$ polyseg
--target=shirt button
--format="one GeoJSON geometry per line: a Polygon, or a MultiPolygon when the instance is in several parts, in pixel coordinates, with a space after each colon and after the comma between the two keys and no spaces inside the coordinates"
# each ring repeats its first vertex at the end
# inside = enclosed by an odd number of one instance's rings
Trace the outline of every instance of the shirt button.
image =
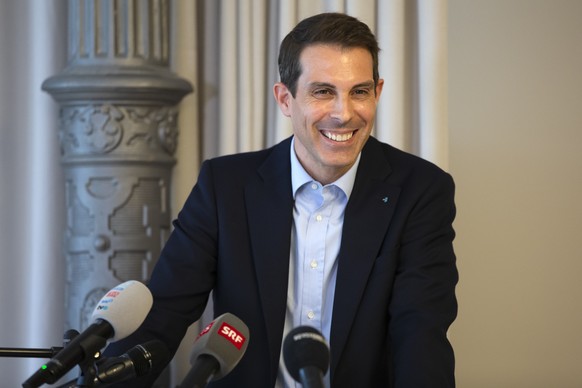
{"type": "Polygon", "coordinates": [[[323,218],[321,215],[317,215],[316,217],[316,221],[321,222],[323,218]]]}
{"type": "Polygon", "coordinates": [[[311,187],[313,190],[317,190],[318,189],[318,185],[316,183],[312,183],[311,187]]]}
{"type": "Polygon", "coordinates": [[[316,260],[312,260],[310,264],[311,268],[313,269],[317,268],[318,264],[316,260]]]}
{"type": "Polygon", "coordinates": [[[313,311],[309,311],[307,314],[308,319],[310,319],[310,320],[314,318],[315,317],[315,313],[313,311]]]}

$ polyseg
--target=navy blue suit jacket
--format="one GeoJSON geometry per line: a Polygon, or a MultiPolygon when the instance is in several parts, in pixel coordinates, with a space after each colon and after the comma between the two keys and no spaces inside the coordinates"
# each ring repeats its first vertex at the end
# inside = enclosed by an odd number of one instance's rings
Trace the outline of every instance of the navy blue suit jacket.
{"type": "MultiPolygon", "coordinates": [[[[452,224],[455,214],[453,179],[431,163],[370,138],[364,147],[353,190],[345,211],[330,339],[332,387],[454,387],[454,355],[446,334],[457,313],[455,287],[458,277],[452,243],[454,236],[452,224]]],[[[293,203],[290,168],[290,138],[273,147],[265,150],[216,158],[203,163],[197,182],[174,224],[175,228],[163,250],[149,283],[154,299],[154,307],[143,325],[133,336],[111,347],[118,351],[154,337],[162,339],[172,351],[176,350],[188,326],[200,317],[212,290],[215,315],[230,312],[242,319],[250,329],[249,346],[241,362],[230,374],[210,385],[214,387],[273,387],[276,379],[282,340],[286,305],[293,203]]]]}

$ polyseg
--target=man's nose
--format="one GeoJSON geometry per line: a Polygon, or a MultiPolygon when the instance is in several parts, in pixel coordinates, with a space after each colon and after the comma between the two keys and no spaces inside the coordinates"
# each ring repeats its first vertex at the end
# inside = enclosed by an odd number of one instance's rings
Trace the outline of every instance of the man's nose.
{"type": "Polygon", "coordinates": [[[343,123],[350,121],[354,113],[354,109],[353,102],[349,96],[338,95],[334,102],[333,109],[331,113],[331,117],[343,123]]]}

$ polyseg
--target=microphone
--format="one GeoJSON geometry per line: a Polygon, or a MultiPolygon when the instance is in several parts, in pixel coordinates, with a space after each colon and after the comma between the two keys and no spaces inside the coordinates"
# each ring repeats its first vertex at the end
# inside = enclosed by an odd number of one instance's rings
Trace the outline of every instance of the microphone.
{"type": "Polygon", "coordinates": [[[96,368],[95,387],[104,384],[111,384],[146,375],[154,369],[164,365],[169,361],[170,353],[168,349],[162,341],[158,340],[152,340],[143,344],[137,345],[121,356],[108,358],[100,360],[96,363],[96,368]]]}
{"type": "Polygon", "coordinates": [[[80,334],[77,330],[73,329],[68,329],[63,335],[63,347],[69,346],[68,345],[69,343],[80,334]]]}
{"type": "Polygon", "coordinates": [[[285,365],[289,373],[294,379],[302,384],[304,388],[324,388],[323,377],[327,372],[329,364],[329,348],[327,342],[320,332],[314,328],[309,326],[299,326],[290,331],[286,337],[283,344],[283,354],[285,365]]]}
{"type": "Polygon", "coordinates": [[[36,388],[46,383],[50,384],[54,383],[66,374],[73,367],[94,357],[100,350],[106,346],[108,340],[115,341],[124,338],[135,331],[143,322],[153,303],[153,298],[148,288],[140,282],[131,280],[114,287],[103,296],[95,308],[91,318],[93,322],[89,327],[70,341],[68,345],[64,348],[45,364],[27,380],[23,384],[23,388],[36,388]]]}
{"type": "Polygon", "coordinates": [[[191,358],[191,369],[178,388],[199,388],[204,387],[211,381],[217,380],[228,374],[238,363],[244,354],[248,346],[249,336],[249,330],[245,323],[234,315],[230,313],[226,313],[218,317],[204,328],[200,333],[194,343],[191,358]]]}

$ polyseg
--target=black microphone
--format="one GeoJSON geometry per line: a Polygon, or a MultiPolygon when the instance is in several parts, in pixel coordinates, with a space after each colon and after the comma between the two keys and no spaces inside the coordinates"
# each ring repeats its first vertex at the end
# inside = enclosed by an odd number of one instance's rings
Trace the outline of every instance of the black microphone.
{"type": "Polygon", "coordinates": [[[228,374],[238,363],[244,354],[248,345],[249,337],[249,329],[239,318],[230,313],[226,313],[218,317],[204,328],[198,336],[194,344],[191,357],[192,368],[179,386],[179,388],[199,388],[204,387],[211,381],[217,380],[228,374]]]}
{"type": "Polygon", "coordinates": [[[153,298],[148,288],[140,282],[134,281],[127,281],[112,289],[99,301],[92,315],[94,322],[85,330],[74,338],[58,353],[22,384],[24,388],[36,388],[46,383],[50,384],[54,383],[62,377],[70,370],[78,364],[89,361],[106,345],[108,340],[116,341],[125,337],[134,332],[143,322],[153,303],[153,298]]]}
{"type": "Polygon", "coordinates": [[[163,366],[169,361],[170,353],[164,343],[159,340],[152,340],[143,344],[137,345],[121,356],[106,358],[99,360],[96,364],[96,374],[94,387],[103,384],[110,384],[124,381],[146,375],[158,367],[163,366]]]}
{"type": "Polygon", "coordinates": [[[294,379],[302,384],[304,388],[324,388],[323,377],[328,369],[330,356],[327,342],[320,332],[314,328],[309,326],[299,326],[290,331],[286,337],[283,344],[283,354],[285,365],[289,373],[294,379]]]}
{"type": "Polygon", "coordinates": [[[74,329],[68,329],[63,335],[63,347],[69,346],[68,345],[69,343],[80,334],[79,331],[78,331],[74,329]]]}

